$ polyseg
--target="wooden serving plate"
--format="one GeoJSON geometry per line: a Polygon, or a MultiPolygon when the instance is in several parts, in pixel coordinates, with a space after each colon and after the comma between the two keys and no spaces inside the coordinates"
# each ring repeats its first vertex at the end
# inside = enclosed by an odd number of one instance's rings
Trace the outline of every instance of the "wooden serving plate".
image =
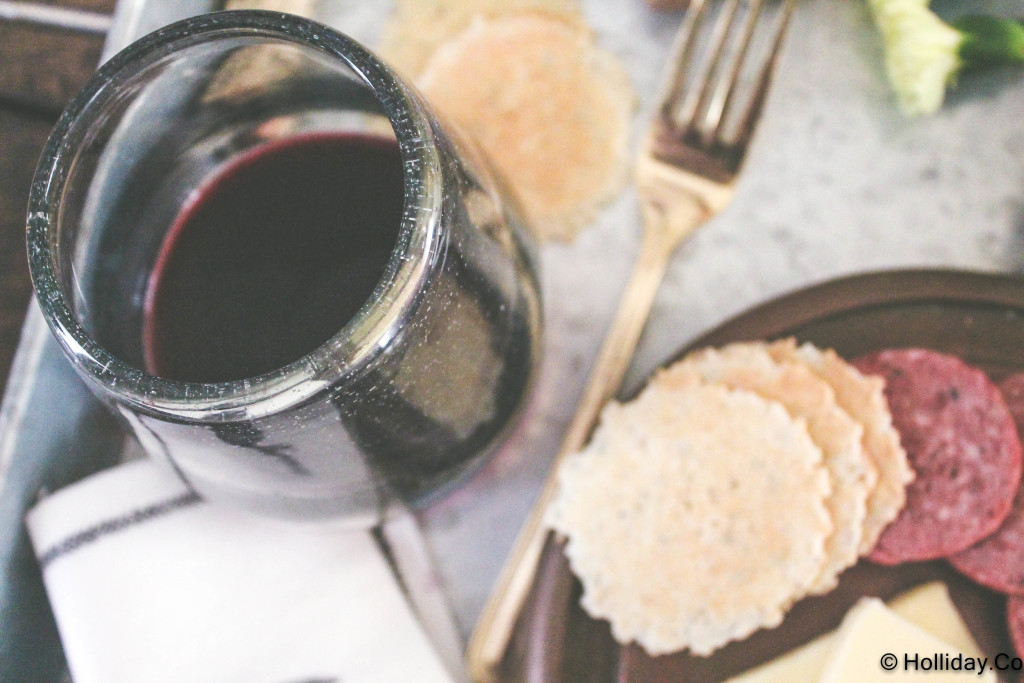
{"type": "MultiPolygon", "coordinates": [[[[503,665],[503,679],[533,683],[668,683],[716,683],[769,660],[837,627],[845,613],[861,596],[872,595],[887,599],[914,586],[934,580],[945,581],[954,602],[982,650],[988,655],[1012,652],[1005,623],[1005,598],[958,575],[944,560],[883,568],[864,561],[843,573],[839,586],[827,595],[805,599],[793,607],[779,628],[762,630],[703,659],[683,653],[652,658],[636,646],[619,646],[612,638],[606,622],[591,618],[579,607],[580,585],[571,572],[559,542],[549,535],[534,587],[515,631],[513,645],[503,665]]],[[[789,337],[833,348],[847,359],[882,348],[918,346],[955,354],[986,371],[995,380],[1024,368],[1024,278],[947,270],[908,270],[873,273],[833,280],[777,298],[736,317],[692,342],[668,362],[695,348],[747,340],[789,337]]]]}

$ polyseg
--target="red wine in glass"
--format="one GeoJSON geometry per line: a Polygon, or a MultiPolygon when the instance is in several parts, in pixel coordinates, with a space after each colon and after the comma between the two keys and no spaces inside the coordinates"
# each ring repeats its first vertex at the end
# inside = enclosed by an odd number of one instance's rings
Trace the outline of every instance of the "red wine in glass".
{"type": "Polygon", "coordinates": [[[143,319],[143,349],[147,371],[164,378],[193,382],[219,382],[242,379],[273,371],[305,356],[340,331],[370,297],[385,269],[398,236],[403,204],[402,166],[395,140],[366,134],[324,133],[294,137],[257,147],[232,162],[199,187],[177,217],[162,244],[148,281],[143,319]]]}

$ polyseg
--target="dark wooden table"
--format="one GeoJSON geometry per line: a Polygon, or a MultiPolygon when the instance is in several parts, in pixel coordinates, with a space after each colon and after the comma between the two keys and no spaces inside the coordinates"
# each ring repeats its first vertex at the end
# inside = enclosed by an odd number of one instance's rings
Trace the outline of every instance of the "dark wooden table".
{"type": "MultiPolygon", "coordinates": [[[[5,386],[31,292],[24,246],[25,214],[29,187],[38,157],[50,130],[67,102],[95,69],[99,61],[103,43],[102,35],[0,20],[0,396],[5,386]]],[[[117,0],[37,0],[37,4],[46,4],[106,14],[112,13],[117,0]]]]}

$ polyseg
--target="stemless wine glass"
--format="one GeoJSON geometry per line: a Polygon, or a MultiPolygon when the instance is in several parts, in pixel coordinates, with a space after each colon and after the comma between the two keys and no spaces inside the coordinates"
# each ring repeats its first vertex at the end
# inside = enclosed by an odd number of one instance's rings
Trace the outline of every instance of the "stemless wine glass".
{"type": "MultiPolygon", "coordinates": [[[[27,254],[42,313],[71,363],[95,394],[125,421],[151,456],[167,460],[199,494],[272,514],[299,517],[342,516],[368,524],[395,498],[416,505],[445,490],[488,454],[515,422],[538,360],[541,312],[530,239],[508,194],[472,146],[441,125],[422,98],[379,59],[351,39],[313,21],[276,13],[246,11],[213,13],[173,24],[136,42],[102,66],[62,115],[45,147],[30,193],[27,254]],[[368,134],[396,141],[400,156],[402,196],[397,238],[373,290],[351,318],[311,352],[257,376],[210,382],[166,378],[147,371],[145,340],[147,287],[172,222],[208,179],[242,155],[301,135],[368,134]]],[[[230,294],[244,306],[247,291],[230,294]]]]}

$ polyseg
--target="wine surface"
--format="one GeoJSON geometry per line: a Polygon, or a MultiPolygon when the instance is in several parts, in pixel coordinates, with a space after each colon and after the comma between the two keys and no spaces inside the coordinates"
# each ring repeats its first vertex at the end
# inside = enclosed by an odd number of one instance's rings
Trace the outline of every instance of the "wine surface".
{"type": "Polygon", "coordinates": [[[367,301],[384,272],[397,239],[403,206],[402,164],[396,142],[383,137],[354,134],[311,134],[270,143],[249,151],[207,180],[181,210],[164,240],[147,285],[143,327],[143,344],[147,372],[170,379],[198,382],[220,382],[247,378],[280,368],[308,354],[342,329],[367,301]]]}

